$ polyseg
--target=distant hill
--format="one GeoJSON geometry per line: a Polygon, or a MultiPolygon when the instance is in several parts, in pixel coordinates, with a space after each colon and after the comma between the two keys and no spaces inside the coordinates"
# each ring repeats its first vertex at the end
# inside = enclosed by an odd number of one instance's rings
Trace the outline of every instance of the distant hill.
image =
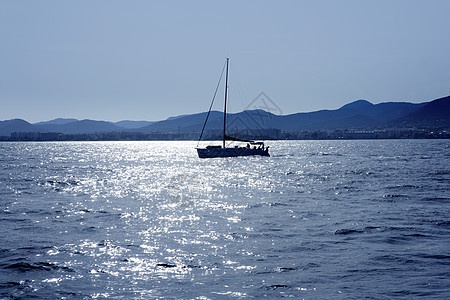
{"type": "Polygon", "coordinates": [[[10,120],[0,121],[0,136],[10,136],[11,133],[20,131],[23,132],[37,132],[39,128],[35,126],[22,119],[12,119],[10,120]]]}
{"type": "MultiPolygon", "coordinates": [[[[389,122],[405,116],[417,110],[426,104],[400,103],[394,102],[377,104],[375,105],[365,100],[359,100],[343,106],[336,110],[324,110],[306,113],[299,113],[287,115],[275,115],[269,112],[262,110],[249,110],[234,114],[228,114],[227,123],[229,129],[251,129],[274,128],[288,130],[306,130],[349,129],[369,128],[380,127],[389,122]]],[[[140,129],[143,133],[156,132],[177,132],[181,130],[185,132],[200,131],[206,117],[206,113],[187,115],[160,121],[140,129]]],[[[207,130],[217,130],[223,127],[223,113],[216,111],[212,111],[208,121],[207,130]]]]}
{"type": "MultiPolygon", "coordinates": [[[[156,122],[152,124],[139,129],[139,131],[146,133],[155,132],[179,132],[177,131],[189,132],[193,131],[197,132],[201,131],[201,129],[205,120],[207,112],[202,113],[172,117],[162,121],[156,122]]],[[[221,119],[223,125],[223,113],[216,111],[211,111],[210,116],[211,127],[208,128],[215,128],[214,124],[221,119]]]]}
{"type": "Polygon", "coordinates": [[[373,104],[365,100],[359,100],[345,105],[338,110],[341,111],[346,111],[351,114],[356,114],[356,111],[358,114],[365,115],[375,120],[379,123],[382,123],[397,119],[417,110],[425,105],[426,103],[415,104],[411,103],[401,102],[388,102],[377,104],[373,104]]]}
{"type": "Polygon", "coordinates": [[[55,124],[35,125],[39,128],[39,132],[56,132],[66,134],[79,134],[88,133],[111,132],[117,132],[124,131],[127,129],[115,125],[110,122],[102,121],[89,120],[84,120],[78,121],[62,124],[55,124]]]}
{"type": "MultiPolygon", "coordinates": [[[[71,118],[57,118],[57,119],[35,123],[33,125],[44,126],[41,128],[47,128],[56,130],[60,127],[56,126],[47,126],[50,125],[64,125],[77,122],[81,122],[82,123],[71,124],[75,126],[63,126],[61,130],[66,130],[75,131],[70,127],[75,127],[81,125],[85,127],[88,126],[86,121],[101,122],[105,122],[103,121],[83,120],[81,121],[77,119],[71,118]]],[[[114,131],[118,129],[122,130],[131,129],[141,128],[149,125],[155,122],[144,121],[140,121],[124,120],[123,121],[113,122],[106,122],[114,125],[120,128],[110,128],[114,131]]],[[[99,130],[101,131],[105,130],[109,131],[108,126],[103,123],[99,130]]],[[[90,124],[95,127],[99,124],[90,124]]],[[[99,132],[98,130],[94,132],[99,132]]],[[[93,130],[89,130],[90,132],[93,130]]]]}
{"type": "Polygon", "coordinates": [[[122,120],[124,121],[119,121],[112,124],[116,124],[115,125],[123,128],[134,129],[141,128],[149,125],[154,123],[156,122],[144,121],[138,121],[126,120],[122,120]]]}
{"type": "MultiPolygon", "coordinates": [[[[347,104],[336,110],[322,110],[313,112],[284,115],[276,115],[263,110],[249,110],[227,115],[227,128],[231,131],[235,129],[276,129],[298,131],[329,130],[344,129],[359,129],[364,130],[384,128],[418,128],[422,127],[435,128],[450,128],[450,95],[430,102],[416,104],[403,102],[389,102],[377,104],[373,104],[365,100],[358,100],[347,104]]],[[[103,121],[68,119],[58,119],[31,124],[24,120],[18,119],[0,121],[0,136],[8,136],[13,132],[53,132],[67,134],[102,133],[115,132],[170,133],[196,133],[200,132],[204,123],[207,112],[197,114],[174,116],[162,121],[155,122],[141,121],[120,121],[115,123],[103,121]]],[[[223,113],[218,111],[211,111],[206,130],[221,130],[223,126],[223,113]]]]}
{"type": "MultiPolygon", "coordinates": [[[[190,115],[185,115],[177,117],[173,117],[163,121],[156,122],[139,130],[145,133],[156,132],[200,132],[204,124],[207,113],[202,113],[190,115]]],[[[227,114],[227,128],[231,130],[236,129],[246,129],[269,128],[276,128],[275,120],[280,117],[263,110],[248,110],[239,113],[227,114]]],[[[221,130],[223,127],[223,113],[218,111],[211,111],[206,128],[208,130],[221,130]]]]}
{"type": "Polygon", "coordinates": [[[307,113],[299,113],[285,116],[281,116],[277,123],[279,129],[294,130],[303,130],[358,129],[365,129],[381,127],[388,122],[389,122],[413,112],[426,104],[419,104],[396,102],[373,104],[365,100],[359,100],[354,102],[347,104],[336,110],[324,110],[307,113]]]}
{"type": "Polygon", "coordinates": [[[32,124],[35,125],[51,125],[55,124],[58,125],[70,123],[79,121],[79,120],[71,118],[58,118],[49,121],[45,121],[32,124]]]}
{"type": "Polygon", "coordinates": [[[450,128],[450,96],[446,97],[440,98],[425,104],[419,109],[411,113],[406,116],[399,119],[394,122],[393,125],[399,127],[413,127],[436,128],[450,128]]]}

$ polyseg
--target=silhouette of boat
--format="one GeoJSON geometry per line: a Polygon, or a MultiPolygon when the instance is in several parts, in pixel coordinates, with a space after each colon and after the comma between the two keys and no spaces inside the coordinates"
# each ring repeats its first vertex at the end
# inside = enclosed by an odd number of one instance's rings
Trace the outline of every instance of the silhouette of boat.
{"type": "MultiPolygon", "coordinates": [[[[226,68],[225,89],[224,98],[223,129],[223,134],[222,145],[210,145],[203,148],[196,147],[199,158],[231,157],[244,156],[269,156],[269,146],[265,147],[263,142],[258,142],[231,137],[226,135],[227,116],[226,113],[227,109],[228,91],[229,62],[227,57],[225,66],[226,68]],[[241,146],[227,147],[226,141],[233,141],[246,143],[246,146],[241,146]]],[[[223,74],[223,70],[218,84],[203,127],[200,135],[199,142],[200,142],[213,105],[213,103],[223,74]]]]}

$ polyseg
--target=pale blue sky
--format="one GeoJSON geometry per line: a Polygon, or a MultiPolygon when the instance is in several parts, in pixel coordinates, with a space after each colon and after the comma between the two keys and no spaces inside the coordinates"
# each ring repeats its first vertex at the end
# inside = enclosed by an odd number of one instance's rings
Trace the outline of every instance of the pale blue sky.
{"type": "Polygon", "coordinates": [[[235,112],[243,109],[263,90],[285,114],[337,108],[356,99],[365,99],[375,103],[390,101],[424,102],[450,94],[450,1],[379,0],[301,1],[113,1],[109,0],[69,1],[28,1],[0,0],[0,120],[19,118],[34,122],[63,117],[116,121],[125,119],[140,120],[159,120],[175,115],[206,111],[225,59],[231,57],[230,110],[235,112]]]}

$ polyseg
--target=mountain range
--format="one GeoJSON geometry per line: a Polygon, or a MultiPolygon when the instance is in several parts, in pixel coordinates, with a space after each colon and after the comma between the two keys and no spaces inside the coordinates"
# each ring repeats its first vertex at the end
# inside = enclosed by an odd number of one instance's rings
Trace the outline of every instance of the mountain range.
{"type": "MultiPolygon", "coordinates": [[[[227,115],[228,130],[257,129],[277,129],[291,131],[331,130],[344,129],[358,129],[365,130],[385,128],[435,128],[446,129],[450,128],[450,96],[423,103],[391,102],[373,104],[365,100],[358,100],[345,105],[335,110],[322,110],[313,112],[284,115],[278,115],[262,110],[246,110],[242,112],[227,115]]],[[[82,134],[116,132],[137,132],[148,133],[159,132],[163,133],[176,132],[200,132],[207,114],[207,112],[194,114],[175,116],[162,121],[153,122],[145,121],[126,121],[113,122],[90,120],[64,119],[60,118],[49,121],[32,124],[22,119],[16,119],[0,121],[0,136],[8,136],[14,132],[55,132],[65,134],[82,134]]],[[[216,111],[211,111],[207,125],[207,130],[220,130],[223,125],[223,113],[216,111]]]]}

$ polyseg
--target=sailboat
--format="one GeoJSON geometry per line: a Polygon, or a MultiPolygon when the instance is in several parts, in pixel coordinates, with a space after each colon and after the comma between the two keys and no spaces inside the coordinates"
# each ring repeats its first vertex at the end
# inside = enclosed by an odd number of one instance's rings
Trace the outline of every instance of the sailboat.
{"type": "MultiPolygon", "coordinates": [[[[223,125],[223,134],[222,145],[210,145],[203,148],[196,147],[199,158],[231,157],[246,156],[269,156],[269,146],[265,147],[263,142],[257,142],[250,140],[245,140],[231,137],[226,134],[227,117],[226,110],[227,112],[228,90],[229,62],[229,57],[226,60],[226,72],[225,85],[224,102],[223,125]],[[246,142],[246,146],[241,146],[227,147],[226,141],[246,142]]],[[[214,96],[199,138],[199,143],[201,139],[214,101],[215,96],[214,96]]],[[[216,95],[219,84],[218,84],[214,95],[216,95]]]]}

